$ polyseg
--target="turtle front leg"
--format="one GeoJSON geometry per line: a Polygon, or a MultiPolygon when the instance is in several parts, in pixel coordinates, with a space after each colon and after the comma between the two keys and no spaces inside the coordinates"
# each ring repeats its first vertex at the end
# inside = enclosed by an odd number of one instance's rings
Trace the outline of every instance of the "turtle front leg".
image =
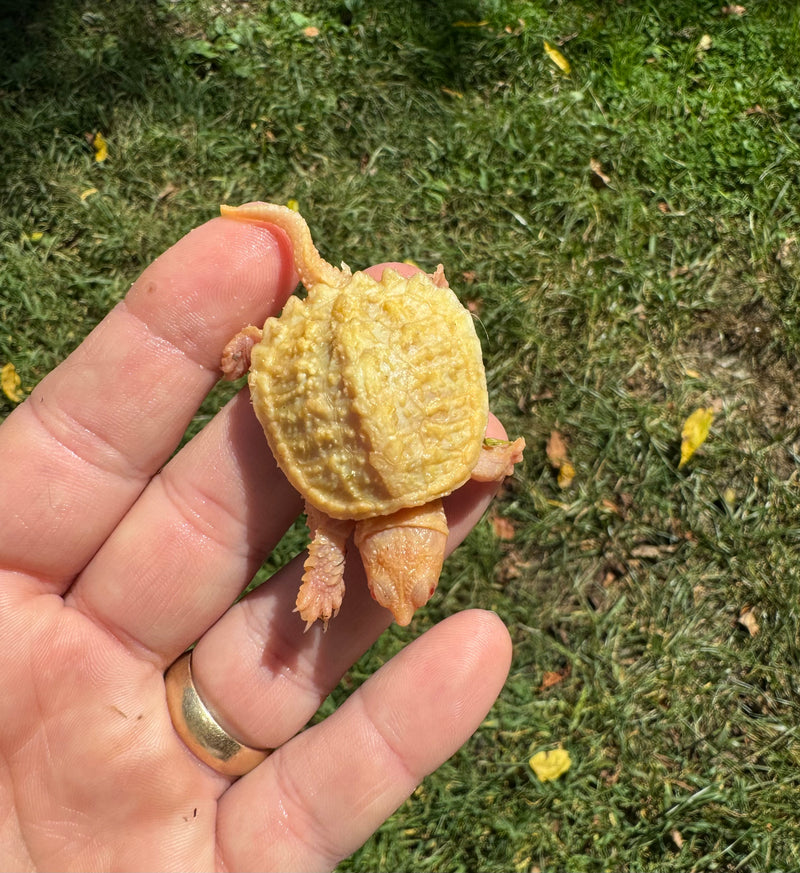
{"type": "Polygon", "coordinates": [[[252,349],[262,338],[262,330],[255,326],[249,325],[240,331],[226,344],[221,359],[220,366],[224,379],[228,381],[234,381],[247,372],[250,366],[252,349]]]}
{"type": "Polygon", "coordinates": [[[487,438],[484,441],[478,461],[471,474],[473,480],[484,482],[500,481],[513,473],[514,465],[522,460],[522,456],[525,445],[524,437],[512,441],[487,438]]]}
{"type": "Polygon", "coordinates": [[[353,521],[334,519],[306,503],[307,524],[312,536],[304,566],[305,571],[296,601],[295,610],[306,623],[306,631],[318,619],[322,619],[325,630],[330,619],[338,613],[345,592],[344,573],[346,542],[353,528],[353,521]]]}
{"type": "Polygon", "coordinates": [[[427,603],[437,586],[444,559],[448,528],[441,500],[437,499],[419,507],[403,509],[390,515],[366,519],[355,523],[355,543],[361,554],[371,594],[378,603],[391,611],[397,623],[402,626],[408,625],[416,609],[427,603]]]}

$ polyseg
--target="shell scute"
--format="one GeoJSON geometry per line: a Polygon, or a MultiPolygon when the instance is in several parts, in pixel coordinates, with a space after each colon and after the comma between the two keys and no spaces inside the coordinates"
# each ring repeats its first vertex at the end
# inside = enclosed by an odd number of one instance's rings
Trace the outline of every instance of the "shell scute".
{"type": "Polygon", "coordinates": [[[479,455],[489,410],[480,345],[469,315],[449,288],[436,286],[424,273],[407,279],[388,269],[380,282],[363,273],[356,273],[338,289],[325,285],[312,286],[304,302],[293,297],[279,318],[268,318],[261,341],[253,350],[250,377],[254,406],[280,466],[295,486],[313,505],[334,517],[356,519],[386,514],[445,495],[466,481],[479,455]]]}

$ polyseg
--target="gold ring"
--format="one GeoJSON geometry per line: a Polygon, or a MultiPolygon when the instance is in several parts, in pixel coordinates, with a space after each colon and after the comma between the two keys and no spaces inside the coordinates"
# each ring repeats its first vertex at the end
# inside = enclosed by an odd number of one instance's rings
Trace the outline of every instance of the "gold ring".
{"type": "Polygon", "coordinates": [[[265,759],[270,752],[247,746],[239,742],[222,727],[200,697],[193,682],[191,667],[191,653],[186,653],[175,661],[166,672],[165,679],[167,702],[173,724],[179,736],[192,753],[204,763],[218,772],[230,776],[240,776],[249,772],[265,759]]]}

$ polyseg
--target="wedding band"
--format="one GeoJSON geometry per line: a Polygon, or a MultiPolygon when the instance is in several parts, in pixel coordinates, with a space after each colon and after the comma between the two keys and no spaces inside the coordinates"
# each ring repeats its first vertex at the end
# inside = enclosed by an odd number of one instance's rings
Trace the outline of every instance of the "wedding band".
{"type": "Polygon", "coordinates": [[[193,681],[191,669],[191,652],[180,657],[170,666],[165,675],[165,683],[168,708],[175,730],[192,753],[204,763],[218,772],[230,776],[240,776],[249,772],[265,759],[270,752],[253,748],[240,743],[221,726],[199,696],[193,681]]]}

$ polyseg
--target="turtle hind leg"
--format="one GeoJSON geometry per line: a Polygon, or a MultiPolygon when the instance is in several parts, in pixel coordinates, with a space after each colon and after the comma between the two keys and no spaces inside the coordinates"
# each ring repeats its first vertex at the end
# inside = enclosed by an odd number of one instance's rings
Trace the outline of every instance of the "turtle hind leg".
{"type": "Polygon", "coordinates": [[[312,538],[310,542],[301,585],[297,597],[295,610],[306,623],[306,631],[318,619],[322,620],[325,630],[330,619],[338,613],[345,593],[344,572],[346,542],[353,528],[353,521],[333,519],[307,504],[307,519],[312,538]]]}
{"type": "Polygon", "coordinates": [[[408,625],[416,609],[427,603],[437,586],[444,559],[448,528],[441,500],[435,500],[423,506],[404,509],[390,515],[367,519],[356,523],[355,542],[361,554],[371,594],[377,602],[391,611],[397,623],[402,626],[408,625]]]}

